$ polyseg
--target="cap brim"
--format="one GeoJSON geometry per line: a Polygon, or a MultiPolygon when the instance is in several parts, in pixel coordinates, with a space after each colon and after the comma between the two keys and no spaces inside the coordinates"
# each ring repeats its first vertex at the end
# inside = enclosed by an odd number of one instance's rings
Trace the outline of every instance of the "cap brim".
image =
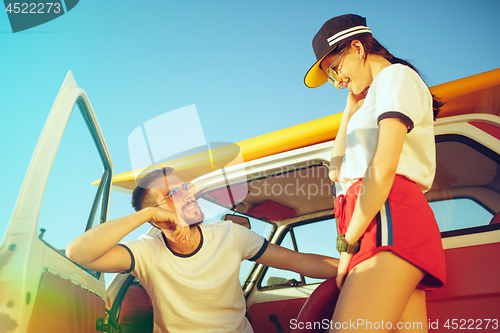
{"type": "Polygon", "coordinates": [[[329,54],[337,47],[335,46],[321,58],[309,69],[304,78],[304,82],[307,87],[312,88],[318,87],[322,85],[327,82],[328,78],[326,74],[319,66],[323,59],[329,54]]]}

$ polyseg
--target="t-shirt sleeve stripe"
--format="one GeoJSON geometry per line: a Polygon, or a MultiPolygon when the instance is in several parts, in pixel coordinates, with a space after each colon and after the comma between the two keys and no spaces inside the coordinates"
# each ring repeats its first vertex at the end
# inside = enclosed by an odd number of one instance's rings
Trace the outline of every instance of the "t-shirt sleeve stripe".
{"type": "Polygon", "coordinates": [[[121,274],[127,274],[132,272],[135,267],[135,260],[134,256],[132,252],[126,245],[122,244],[116,244],[120,246],[121,246],[126,249],[129,253],[131,258],[131,263],[130,268],[126,271],[121,274]]]}
{"type": "Polygon", "coordinates": [[[408,129],[408,133],[413,129],[414,125],[413,121],[406,115],[400,112],[396,111],[388,111],[379,115],[377,119],[377,124],[382,120],[388,118],[395,118],[399,119],[405,123],[407,125],[408,129]]]}
{"type": "Polygon", "coordinates": [[[260,249],[252,258],[248,259],[250,261],[255,261],[259,259],[266,250],[268,246],[268,242],[265,238],[264,241],[264,242],[260,249]]]}

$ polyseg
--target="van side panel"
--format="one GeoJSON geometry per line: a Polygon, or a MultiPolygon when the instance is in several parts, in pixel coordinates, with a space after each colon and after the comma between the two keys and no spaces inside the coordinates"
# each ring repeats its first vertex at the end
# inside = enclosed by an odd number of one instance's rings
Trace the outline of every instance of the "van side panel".
{"type": "MultiPolygon", "coordinates": [[[[440,330],[447,320],[451,322],[454,318],[458,321],[467,322],[466,328],[474,321],[473,328],[480,324],[478,320],[497,319],[500,312],[500,267],[497,263],[500,252],[500,243],[494,243],[450,249],[445,250],[447,270],[447,281],[445,287],[427,293],[427,302],[429,322],[439,321],[440,330]]],[[[479,326],[485,329],[485,323],[479,326]]]]}
{"type": "Polygon", "coordinates": [[[263,333],[278,332],[291,333],[291,320],[297,318],[300,311],[307,298],[294,298],[292,299],[281,300],[266,302],[262,302],[254,304],[248,309],[248,314],[251,320],[251,324],[255,333],[263,333]],[[281,326],[282,330],[278,329],[277,322],[281,326]]]}
{"type": "Polygon", "coordinates": [[[42,276],[30,323],[27,332],[31,333],[46,332],[65,332],[80,333],[96,332],[95,328],[97,318],[105,318],[105,307],[104,300],[89,290],[73,283],[69,280],[50,272],[45,272],[42,276]]]}

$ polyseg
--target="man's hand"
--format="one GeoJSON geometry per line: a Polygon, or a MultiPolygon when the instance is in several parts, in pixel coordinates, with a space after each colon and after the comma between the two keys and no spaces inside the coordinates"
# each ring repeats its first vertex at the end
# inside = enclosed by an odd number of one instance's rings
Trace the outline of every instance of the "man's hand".
{"type": "Polygon", "coordinates": [[[172,231],[176,242],[180,242],[184,240],[190,240],[190,227],[183,219],[179,217],[177,213],[165,210],[161,208],[152,208],[152,215],[151,222],[159,228],[172,231]]]}

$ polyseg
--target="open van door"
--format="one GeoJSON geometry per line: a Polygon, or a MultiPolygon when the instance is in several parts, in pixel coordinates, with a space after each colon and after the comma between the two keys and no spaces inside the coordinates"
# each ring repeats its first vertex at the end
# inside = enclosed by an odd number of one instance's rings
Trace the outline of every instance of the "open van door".
{"type": "Polygon", "coordinates": [[[96,320],[105,317],[105,286],[103,274],[82,268],[66,257],[65,249],[69,242],[93,226],[106,221],[111,183],[112,169],[111,159],[90,103],[85,91],[77,86],[72,74],[68,72],[51,110],[33,155],[15,207],[0,247],[0,331],[8,333],[35,332],[96,332],[96,320]],[[94,178],[102,178],[97,188],[90,185],[94,178]],[[79,193],[78,200],[73,197],[73,193],[79,193]]]}

